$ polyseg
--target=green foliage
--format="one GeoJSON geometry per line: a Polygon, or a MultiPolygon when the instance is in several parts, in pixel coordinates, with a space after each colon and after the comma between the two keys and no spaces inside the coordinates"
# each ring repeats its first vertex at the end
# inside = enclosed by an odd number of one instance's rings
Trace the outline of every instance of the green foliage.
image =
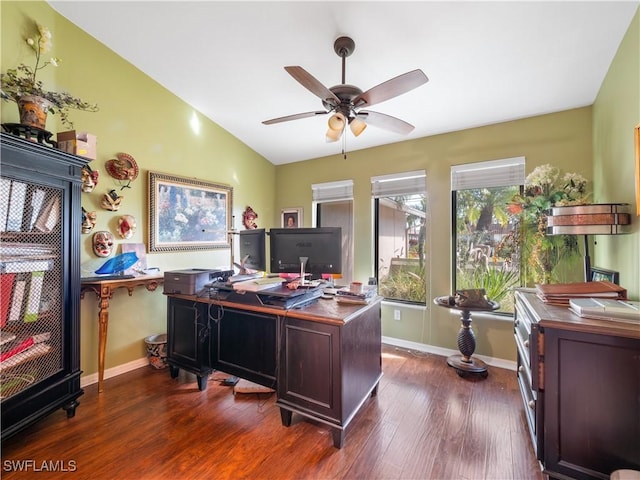
{"type": "Polygon", "coordinates": [[[38,34],[34,38],[30,37],[26,39],[26,43],[30,46],[35,55],[35,62],[33,68],[22,63],[15,68],[7,69],[6,73],[0,74],[0,85],[2,99],[17,102],[22,97],[31,95],[41,97],[50,102],[48,113],[59,115],[62,123],[72,129],[74,124],[69,120],[69,109],[73,109],[94,112],[98,111],[98,106],[84,101],[65,92],[57,92],[46,90],[43,85],[42,81],[36,79],[37,73],[49,65],[57,67],[61,60],[54,57],[47,61],[41,62],[41,55],[49,51],[51,47],[51,33],[47,28],[41,25],[37,25],[38,34]]]}
{"type": "Polygon", "coordinates": [[[519,272],[510,270],[491,267],[488,269],[476,269],[459,273],[457,279],[457,289],[469,289],[480,288],[484,289],[489,299],[495,301],[499,302],[501,306],[500,311],[513,311],[512,307],[513,303],[513,289],[519,285],[519,272]]]}
{"type": "Polygon", "coordinates": [[[413,268],[403,268],[393,271],[388,275],[380,280],[379,290],[379,294],[390,300],[404,300],[413,302],[426,303],[426,281],[424,264],[413,268]]]}

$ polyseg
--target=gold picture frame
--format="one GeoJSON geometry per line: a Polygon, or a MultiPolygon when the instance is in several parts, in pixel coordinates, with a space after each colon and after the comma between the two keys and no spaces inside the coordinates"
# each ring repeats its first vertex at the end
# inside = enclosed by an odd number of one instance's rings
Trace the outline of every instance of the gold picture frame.
{"type": "Polygon", "coordinates": [[[635,168],[635,185],[636,207],[636,212],[637,216],[640,216],[640,124],[635,127],[635,159],[636,163],[635,168]]]}
{"type": "Polygon", "coordinates": [[[229,234],[232,227],[232,196],[233,190],[231,186],[189,178],[153,172],[148,173],[149,227],[148,238],[150,252],[189,251],[222,248],[230,248],[229,234]]]}

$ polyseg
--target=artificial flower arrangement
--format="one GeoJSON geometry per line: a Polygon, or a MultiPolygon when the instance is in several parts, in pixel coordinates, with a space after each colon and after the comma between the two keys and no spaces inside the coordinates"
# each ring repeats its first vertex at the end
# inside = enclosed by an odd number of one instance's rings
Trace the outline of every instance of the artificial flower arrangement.
{"type": "Polygon", "coordinates": [[[52,37],[50,29],[37,23],[37,32],[35,36],[26,38],[26,42],[35,54],[35,63],[33,67],[21,63],[16,68],[10,69],[0,75],[0,87],[3,100],[14,101],[20,105],[21,98],[29,96],[41,97],[46,100],[45,104],[48,113],[59,115],[62,123],[72,129],[74,124],[69,120],[69,109],[73,109],[92,112],[98,111],[98,106],[84,101],[65,92],[57,92],[45,90],[41,81],[36,78],[39,71],[49,66],[57,67],[61,62],[60,58],[53,57],[44,62],[43,56],[52,48],[52,37]]]}
{"type": "Polygon", "coordinates": [[[578,253],[578,249],[576,237],[563,235],[553,236],[546,235],[547,217],[550,208],[559,206],[582,205],[588,203],[587,180],[581,175],[577,173],[565,173],[561,175],[558,168],[546,164],[535,168],[525,179],[524,195],[516,194],[507,208],[511,214],[521,214],[521,225],[520,240],[523,258],[527,258],[527,264],[530,268],[532,283],[549,283],[554,280],[552,274],[554,269],[562,259],[578,253]]]}
{"type": "Polygon", "coordinates": [[[565,173],[561,176],[558,168],[547,164],[537,167],[526,177],[524,195],[515,195],[510,206],[511,213],[523,213],[530,219],[537,219],[552,207],[561,206],[582,205],[587,203],[588,195],[586,190],[587,180],[581,175],[577,173],[565,173]]]}

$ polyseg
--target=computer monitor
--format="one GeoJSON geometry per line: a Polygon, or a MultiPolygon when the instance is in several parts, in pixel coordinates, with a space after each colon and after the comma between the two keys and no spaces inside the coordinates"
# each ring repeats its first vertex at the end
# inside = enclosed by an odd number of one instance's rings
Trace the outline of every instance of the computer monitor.
{"type": "Polygon", "coordinates": [[[310,273],[313,278],[320,278],[321,274],[342,274],[342,233],[340,227],[319,227],[317,228],[273,228],[269,230],[270,244],[270,265],[271,273],[300,273],[302,260],[307,259],[304,263],[304,273],[310,273]]]}
{"type": "Polygon", "coordinates": [[[248,229],[239,231],[239,245],[240,263],[245,269],[249,269],[261,271],[266,271],[266,234],[265,229],[248,229]]]}

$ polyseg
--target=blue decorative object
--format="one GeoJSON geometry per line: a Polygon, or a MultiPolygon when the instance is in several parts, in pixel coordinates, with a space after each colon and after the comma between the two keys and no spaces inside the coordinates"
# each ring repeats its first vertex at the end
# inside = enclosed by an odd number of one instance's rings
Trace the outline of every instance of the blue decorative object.
{"type": "Polygon", "coordinates": [[[106,261],[99,269],[94,272],[97,274],[113,274],[117,273],[122,272],[127,269],[134,265],[138,262],[138,258],[135,252],[129,252],[116,256],[106,261]]]}

